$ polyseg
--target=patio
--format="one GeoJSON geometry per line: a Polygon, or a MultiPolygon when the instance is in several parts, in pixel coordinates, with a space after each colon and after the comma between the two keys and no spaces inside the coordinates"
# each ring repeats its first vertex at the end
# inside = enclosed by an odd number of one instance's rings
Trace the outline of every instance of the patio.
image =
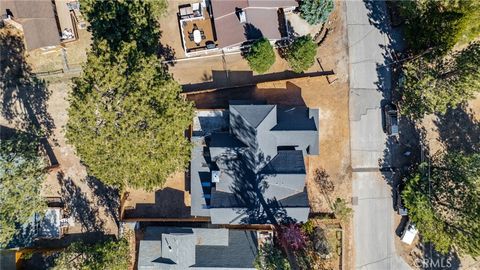
{"type": "Polygon", "coordinates": [[[182,41],[185,52],[188,53],[205,50],[216,49],[217,46],[216,39],[213,28],[213,24],[210,11],[209,11],[207,6],[203,3],[196,3],[179,6],[179,22],[182,35],[182,41]]]}

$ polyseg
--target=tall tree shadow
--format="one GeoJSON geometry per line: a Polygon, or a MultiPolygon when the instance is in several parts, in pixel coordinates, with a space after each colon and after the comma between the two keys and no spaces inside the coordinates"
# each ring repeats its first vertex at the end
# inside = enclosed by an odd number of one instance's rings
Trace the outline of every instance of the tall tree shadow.
{"type": "Polygon", "coordinates": [[[70,177],[65,177],[62,171],[57,174],[57,178],[60,184],[61,188],[61,196],[64,200],[66,212],[71,216],[73,216],[77,222],[79,222],[84,232],[88,232],[103,231],[103,227],[104,223],[99,216],[99,208],[90,201],[80,187],[76,185],[70,177]]]}
{"type": "Polygon", "coordinates": [[[297,222],[293,218],[289,217],[286,210],[283,206],[275,197],[271,198],[265,197],[265,192],[269,189],[269,185],[265,180],[265,176],[256,172],[249,160],[257,160],[256,167],[264,167],[261,164],[265,165],[269,159],[264,157],[261,153],[256,155],[256,158],[244,156],[246,155],[255,155],[248,151],[237,151],[233,155],[239,157],[231,159],[232,154],[229,154],[228,157],[222,159],[223,166],[225,166],[224,170],[233,180],[230,189],[233,194],[237,204],[241,209],[237,213],[244,216],[239,222],[243,224],[271,224],[275,225],[287,223],[293,223],[297,222]]]}
{"type": "Polygon", "coordinates": [[[112,217],[117,225],[117,227],[120,226],[119,221],[120,200],[119,195],[119,190],[110,186],[106,185],[96,178],[92,176],[87,176],[86,181],[89,188],[93,191],[93,195],[96,197],[96,201],[98,205],[104,207],[109,215],[112,217]]]}
{"type": "Polygon", "coordinates": [[[464,103],[455,108],[451,108],[443,115],[439,115],[435,123],[438,129],[439,135],[439,141],[446,147],[446,152],[459,151],[469,154],[480,151],[480,121],[476,120],[472,110],[468,108],[464,103]]]}
{"type": "Polygon", "coordinates": [[[23,38],[19,31],[10,27],[6,27],[0,30],[0,87],[2,95],[1,100],[1,114],[3,118],[11,123],[15,124],[17,128],[22,129],[34,134],[49,136],[55,126],[52,118],[47,109],[47,104],[50,94],[45,82],[37,78],[32,74],[31,69],[25,58],[26,54],[23,38]]]}

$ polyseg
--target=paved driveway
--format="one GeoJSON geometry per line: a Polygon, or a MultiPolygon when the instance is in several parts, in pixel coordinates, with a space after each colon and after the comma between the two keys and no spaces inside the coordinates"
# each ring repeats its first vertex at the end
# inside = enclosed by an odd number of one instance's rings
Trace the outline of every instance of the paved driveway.
{"type": "Polygon", "coordinates": [[[369,17],[379,16],[374,12],[385,11],[385,3],[377,1],[373,2],[379,9],[370,14],[363,1],[355,0],[346,1],[350,67],[350,119],[353,196],[358,198],[358,204],[354,205],[355,268],[368,270],[409,269],[408,265],[396,254],[394,245],[395,229],[391,189],[379,172],[379,159],[387,158],[385,163],[389,164],[389,157],[384,157],[384,153],[386,138],[382,130],[381,103],[385,93],[389,94],[390,84],[390,71],[384,67],[385,60],[383,46],[389,45],[387,36],[369,21],[369,17]]]}

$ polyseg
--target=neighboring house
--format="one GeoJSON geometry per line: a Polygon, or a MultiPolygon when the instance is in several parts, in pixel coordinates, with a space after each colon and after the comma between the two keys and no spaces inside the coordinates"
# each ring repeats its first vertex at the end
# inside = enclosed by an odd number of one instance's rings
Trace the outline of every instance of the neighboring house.
{"type": "Polygon", "coordinates": [[[30,217],[29,221],[21,226],[18,230],[14,238],[8,245],[8,247],[24,248],[34,246],[35,241],[43,239],[49,240],[62,238],[68,227],[73,225],[74,221],[73,217],[65,218],[64,205],[60,197],[46,197],[47,207],[46,212],[41,215],[39,213],[35,213],[30,217]]]}
{"type": "Polygon", "coordinates": [[[218,0],[211,0],[215,28],[219,47],[229,49],[239,49],[242,43],[264,37],[273,41],[279,40],[288,35],[284,12],[291,11],[295,9],[298,5],[297,1],[293,0],[234,0],[230,1],[218,0]]]}
{"type": "Polygon", "coordinates": [[[212,224],[261,224],[290,221],[305,222],[310,211],[305,182],[306,174],[305,155],[319,155],[318,110],[304,107],[284,107],[275,105],[253,104],[232,101],[228,111],[198,111],[193,127],[192,141],[194,145],[190,168],[191,188],[191,216],[210,216],[212,224]]]}
{"type": "Polygon", "coordinates": [[[264,37],[272,41],[276,41],[288,37],[287,23],[285,17],[285,13],[293,11],[298,5],[297,1],[293,0],[206,0],[203,1],[179,6],[178,18],[182,37],[182,42],[186,55],[190,56],[198,52],[203,52],[219,50],[239,50],[244,43],[264,37]]]}
{"type": "Polygon", "coordinates": [[[253,263],[256,257],[258,248],[257,232],[249,230],[232,230],[221,228],[217,229],[203,228],[163,227],[147,227],[143,240],[140,240],[137,265],[139,270],[173,269],[190,269],[215,270],[240,269],[255,269],[253,263]]]}
{"type": "Polygon", "coordinates": [[[73,41],[78,39],[78,31],[77,26],[78,22],[79,6],[78,1],[58,0],[39,0],[35,1],[29,0],[0,0],[0,13],[2,16],[3,22],[14,26],[23,32],[25,40],[25,45],[28,51],[39,49],[50,49],[60,45],[63,42],[73,41]]]}

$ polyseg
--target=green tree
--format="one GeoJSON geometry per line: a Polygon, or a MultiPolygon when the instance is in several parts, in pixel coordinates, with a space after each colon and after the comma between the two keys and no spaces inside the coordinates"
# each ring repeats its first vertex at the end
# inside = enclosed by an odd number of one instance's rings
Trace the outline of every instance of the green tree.
{"type": "Polygon", "coordinates": [[[96,50],[96,44],[106,40],[109,46],[113,50],[117,50],[122,46],[122,42],[128,43],[134,41],[137,43],[137,49],[149,54],[157,53],[159,45],[160,29],[157,22],[156,16],[162,14],[167,6],[163,0],[150,0],[146,1],[134,0],[99,1],[95,0],[81,0],[81,6],[82,12],[90,23],[89,29],[92,31],[94,44],[92,48],[95,54],[102,53],[96,50]]]}
{"type": "Polygon", "coordinates": [[[273,244],[266,243],[259,248],[257,256],[254,263],[256,269],[261,270],[290,270],[291,268],[289,263],[287,259],[280,250],[276,248],[273,244]]]}
{"type": "Polygon", "coordinates": [[[330,14],[334,8],[334,0],[302,0],[300,3],[300,11],[301,17],[309,23],[309,24],[314,25],[320,23],[325,23],[327,20],[330,14]]]}
{"type": "Polygon", "coordinates": [[[258,40],[253,43],[245,57],[248,62],[250,67],[255,71],[259,73],[264,73],[274,64],[276,56],[272,46],[267,38],[263,38],[258,40]]]}
{"type": "Polygon", "coordinates": [[[480,90],[480,42],[472,42],[468,47],[445,58],[434,60],[427,60],[423,58],[418,58],[405,64],[403,69],[405,77],[401,109],[402,113],[416,119],[422,118],[425,114],[436,113],[445,113],[449,107],[454,107],[463,102],[474,97],[475,93],[480,90]]]}
{"type": "Polygon", "coordinates": [[[409,217],[413,221],[426,242],[430,242],[434,244],[436,250],[443,253],[447,253],[453,248],[461,252],[474,256],[480,255],[480,208],[480,154],[447,153],[440,157],[434,159],[430,167],[426,164],[421,164],[419,170],[408,182],[402,196],[409,213],[409,217]]]}
{"type": "Polygon", "coordinates": [[[479,37],[480,21],[480,3],[476,1],[425,0],[416,0],[412,1],[399,1],[402,16],[405,18],[405,36],[408,44],[413,53],[421,53],[428,49],[435,53],[430,55],[444,55],[457,43],[465,44],[479,37]]]}
{"type": "Polygon", "coordinates": [[[38,140],[34,137],[23,134],[17,134],[10,138],[1,141],[0,146],[0,247],[5,246],[12,238],[16,232],[16,224],[25,224],[34,213],[38,213],[43,214],[46,209],[46,203],[44,199],[40,194],[42,184],[45,178],[44,163],[38,152],[38,140]]]}
{"type": "Polygon", "coordinates": [[[317,50],[317,46],[312,39],[310,35],[306,35],[308,36],[303,36],[298,38],[287,48],[285,53],[285,57],[293,71],[299,73],[304,71],[311,67],[314,63],[317,50]]]}
{"type": "Polygon", "coordinates": [[[336,218],[341,219],[339,220],[345,221],[350,217],[353,211],[352,209],[347,206],[347,202],[344,200],[340,198],[337,198],[333,204],[333,210],[336,218]]]}
{"type": "Polygon", "coordinates": [[[68,140],[75,145],[77,152],[87,166],[91,174],[97,177],[107,184],[120,188],[128,186],[150,190],[163,184],[170,174],[185,167],[190,158],[190,144],[183,134],[193,119],[193,105],[180,96],[181,87],[165,73],[156,56],[148,56],[138,50],[135,42],[123,43],[123,47],[118,51],[112,51],[106,42],[97,44],[103,53],[97,55],[89,54],[82,77],[74,80],[74,86],[70,98],[69,119],[66,132],[68,140]]]}
{"type": "Polygon", "coordinates": [[[89,245],[81,242],[74,242],[67,248],[61,252],[59,256],[55,260],[53,270],[102,270],[106,269],[113,270],[122,270],[129,269],[130,263],[129,244],[126,239],[123,238],[119,240],[110,240],[93,245],[89,245]]]}

